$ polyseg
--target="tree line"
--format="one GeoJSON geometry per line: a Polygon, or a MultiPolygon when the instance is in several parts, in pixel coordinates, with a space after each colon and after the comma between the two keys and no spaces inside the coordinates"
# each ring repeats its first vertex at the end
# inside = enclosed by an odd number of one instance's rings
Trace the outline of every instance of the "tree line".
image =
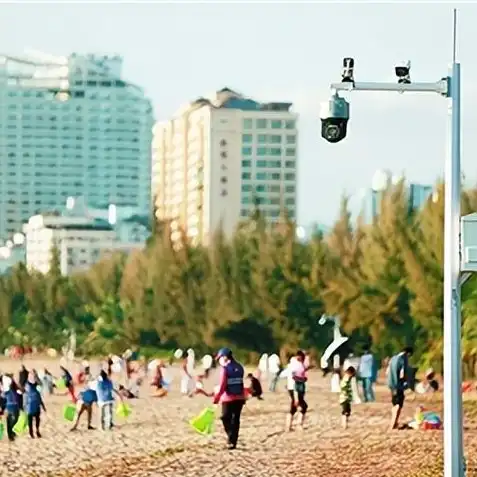
{"type": "MultiPolygon", "coordinates": [[[[323,313],[340,315],[343,332],[349,336],[351,345],[357,352],[368,344],[380,359],[391,355],[406,345],[413,344],[419,365],[440,368],[443,346],[443,185],[437,185],[435,193],[419,211],[410,209],[405,183],[390,184],[382,193],[379,212],[370,224],[359,217],[352,222],[346,197],[342,201],[339,216],[330,233],[325,236],[318,232],[305,243],[296,239],[295,224],[284,215],[280,225],[270,229],[257,209],[250,218],[239,225],[233,237],[228,239],[219,231],[211,238],[209,246],[192,245],[184,236],[179,243],[171,243],[167,224],[155,223],[153,234],[144,250],[127,255],[119,254],[103,260],[84,273],[62,277],[58,250],[53,251],[50,271],[45,276],[20,264],[0,278],[0,346],[23,345],[61,349],[71,331],[75,332],[80,353],[87,355],[119,353],[132,346],[153,351],[193,347],[198,353],[214,351],[218,346],[229,345],[243,358],[256,359],[261,352],[277,352],[284,356],[300,347],[320,354],[332,339],[332,325],[319,326],[318,321],[323,313]]],[[[463,361],[465,374],[475,374],[477,354],[477,283],[472,277],[463,288],[463,361]]],[[[462,213],[477,211],[477,188],[462,194],[462,213]]]]}

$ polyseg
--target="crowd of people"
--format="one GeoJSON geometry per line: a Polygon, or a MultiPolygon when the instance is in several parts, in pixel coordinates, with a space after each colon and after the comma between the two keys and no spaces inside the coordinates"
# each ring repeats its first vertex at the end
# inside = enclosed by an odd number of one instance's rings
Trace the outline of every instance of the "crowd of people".
{"type": "MultiPolygon", "coordinates": [[[[145,362],[128,350],[122,357],[110,356],[103,361],[96,375],[92,373],[89,363],[85,360],[79,364],[79,370],[74,377],[64,364],[60,368],[60,374],[57,378],[46,368],[39,374],[35,369],[29,370],[22,364],[17,380],[11,373],[1,376],[0,411],[5,418],[8,440],[14,441],[18,433],[19,420],[23,420],[31,438],[41,438],[41,414],[46,411],[44,395],[59,393],[67,396],[76,409],[71,431],[75,432],[86,414],[86,429],[94,430],[93,419],[94,407],[98,408],[100,426],[102,430],[111,430],[114,426],[113,411],[115,399],[122,403],[127,400],[138,399],[141,386],[145,379],[150,380],[151,396],[161,398],[167,396],[171,382],[167,377],[166,368],[175,360],[179,360],[181,377],[180,392],[187,397],[202,395],[211,398],[213,403],[221,407],[221,419],[227,438],[228,449],[237,448],[242,410],[248,398],[263,400],[262,378],[267,374],[270,392],[276,392],[280,379],[285,379],[290,402],[284,430],[291,431],[296,427],[303,428],[308,408],[306,397],[308,372],[312,366],[306,353],[300,350],[295,353],[283,367],[277,355],[263,355],[255,372],[247,373],[228,348],[221,348],[214,357],[207,355],[202,358],[202,374],[195,373],[195,355],[192,349],[185,351],[177,350],[167,365],[162,359],[145,362]],[[220,368],[217,384],[212,392],[206,389],[206,381],[215,366],[220,368]],[[116,385],[112,375],[123,372],[124,378],[121,384],[116,385]]],[[[338,392],[341,411],[341,422],[344,429],[348,427],[354,403],[375,401],[374,387],[379,367],[370,350],[366,349],[360,358],[350,355],[339,369],[332,369],[332,380],[338,378],[338,388],[331,391],[338,392]]],[[[408,363],[413,349],[407,347],[390,359],[387,368],[387,383],[390,390],[392,408],[390,429],[399,429],[399,419],[404,402],[406,389],[416,389],[415,373],[408,363]]],[[[438,385],[434,372],[430,370],[420,385],[423,392],[438,390],[438,385]]],[[[331,370],[323,369],[325,375],[331,370]]]]}

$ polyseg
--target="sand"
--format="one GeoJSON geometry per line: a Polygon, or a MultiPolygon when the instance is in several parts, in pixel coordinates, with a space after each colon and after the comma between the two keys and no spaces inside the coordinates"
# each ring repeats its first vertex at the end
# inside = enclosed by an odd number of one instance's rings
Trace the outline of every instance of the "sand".
{"type": "MultiPolygon", "coordinates": [[[[239,448],[232,452],[225,450],[225,440],[219,421],[214,436],[204,437],[194,432],[187,421],[211,403],[208,398],[200,396],[190,398],[179,395],[178,369],[174,369],[171,394],[161,399],[148,397],[149,388],[144,386],[140,400],[130,401],[134,412],[126,421],[117,419],[114,431],[86,430],[84,421],[76,433],[69,432],[71,425],[62,419],[62,407],[69,400],[64,396],[46,396],[47,413],[43,415],[42,438],[33,440],[26,434],[10,444],[5,437],[0,443],[1,475],[29,477],[109,477],[228,476],[265,477],[302,475],[309,476],[393,477],[442,476],[442,431],[387,431],[389,412],[388,396],[384,387],[378,388],[378,403],[354,406],[349,431],[339,429],[340,413],[337,397],[329,392],[329,384],[316,373],[311,374],[308,393],[310,409],[305,430],[283,433],[288,401],[284,380],[275,394],[266,392],[264,401],[250,400],[244,408],[239,448]]],[[[468,476],[477,475],[476,457],[477,427],[471,415],[467,418],[465,439],[467,450],[468,476]]],[[[18,370],[19,362],[1,361],[0,370],[18,370]]],[[[406,403],[404,413],[410,420],[419,400],[406,403]]],[[[26,360],[27,367],[41,369],[46,363],[26,360]]],[[[439,399],[426,406],[437,411],[443,407],[439,399]]],[[[54,374],[58,369],[58,362],[47,362],[54,374]]],[[[206,388],[212,390],[216,377],[206,382],[206,388]]]]}

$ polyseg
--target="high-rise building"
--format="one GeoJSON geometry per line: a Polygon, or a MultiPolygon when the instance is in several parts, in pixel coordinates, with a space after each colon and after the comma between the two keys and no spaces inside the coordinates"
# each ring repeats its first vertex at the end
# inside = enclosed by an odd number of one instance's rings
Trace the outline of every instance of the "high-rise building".
{"type": "Polygon", "coordinates": [[[240,220],[248,217],[256,204],[270,223],[276,221],[285,207],[292,219],[296,217],[297,156],[297,115],[291,111],[291,103],[279,102],[259,103],[225,87],[207,98],[200,98],[184,107],[169,121],[156,124],[154,130],[152,184],[157,218],[171,221],[172,235],[178,236],[181,230],[199,242],[206,243],[211,234],[220,227],[229,235],[234,231],[240,220]]]}
{"type": "Polygon", "coordinates": [[[91,204],[102,206],[113,203],[119,206],[130,206],[136,209],[138,214],[147,214],[150,208],[151,148],[153,118],[152,107],[141,88],[124,80],[121,75],[122,58],[118,56],[105,56],[72,54],[67,57],[56,57],[40,53],[33,53],[28,57],[0,56],[0,239],[6,240],[22,228],[22,224],[31,216],[62,205],[68,196],[83,196],[91,204]]]}
{"type": "MultiPolygon", "coordinates": [[[[392,176],[390,172],[378,170],[374,175],[371,188],[365,190],[363,196],[362,210],[365,220],[370,221],[379,214],[380,210],[382,197],[389,184],[396,183],[402,179],[396,176],[392,176]]],[[[433,187],[429,185],[423,185],[414,183],[410,183],[406,186],[409,204],[409,210],[415,210],[423,207],[433,192],[433,187]]]]}

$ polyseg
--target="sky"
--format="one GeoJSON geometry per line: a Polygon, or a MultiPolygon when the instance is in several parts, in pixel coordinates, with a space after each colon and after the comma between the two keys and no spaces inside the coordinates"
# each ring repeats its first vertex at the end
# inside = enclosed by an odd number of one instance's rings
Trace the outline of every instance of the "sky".
{"type": "Polygon", "coordinates": [[[424,2],[402,3],[319,2],[304,4],[297,1],[286,3],[266,2],[214,3],[191,2],[151,3],[88,2],[74,3],[64,1],[56,4],[11,2],[2,4],[0,23],[0,54],[20,54],[27,48],[59,55],[78,53],[119,54],[124,57],[124,78],[143,87],[153,103],[157,121],[167,119],[184,103],[225,86],[258,100],[292,101],[299,115],[298,220],[302,225],[316,222],[331,224],[337,216],[341,195],[350,194],[353,211],[358,209],[363,188],[370,187],[374,171],[385,168],[395,174],[404,173],[409,181],[430,184],[443,177],[444,158],[447,152],[448,108],[445,99],[433,94],[350,93],[351,114],[346,141],[330,145],[320,137],[320,103],[329,99],[329,83],[340,81],[343,57],[355,57],[355,81],[396,81],[394,66],[401,60],[412,60],[411,77],[414,81],[436,81],[447,75],[452,56],[452,8],[459,9],[458,59],[462,64],[462,146],[463,168],[469,186],[477,183],[477,135],[472,133],[477,120],[477,64],[475,59],[477,4],[424,2]]]}

